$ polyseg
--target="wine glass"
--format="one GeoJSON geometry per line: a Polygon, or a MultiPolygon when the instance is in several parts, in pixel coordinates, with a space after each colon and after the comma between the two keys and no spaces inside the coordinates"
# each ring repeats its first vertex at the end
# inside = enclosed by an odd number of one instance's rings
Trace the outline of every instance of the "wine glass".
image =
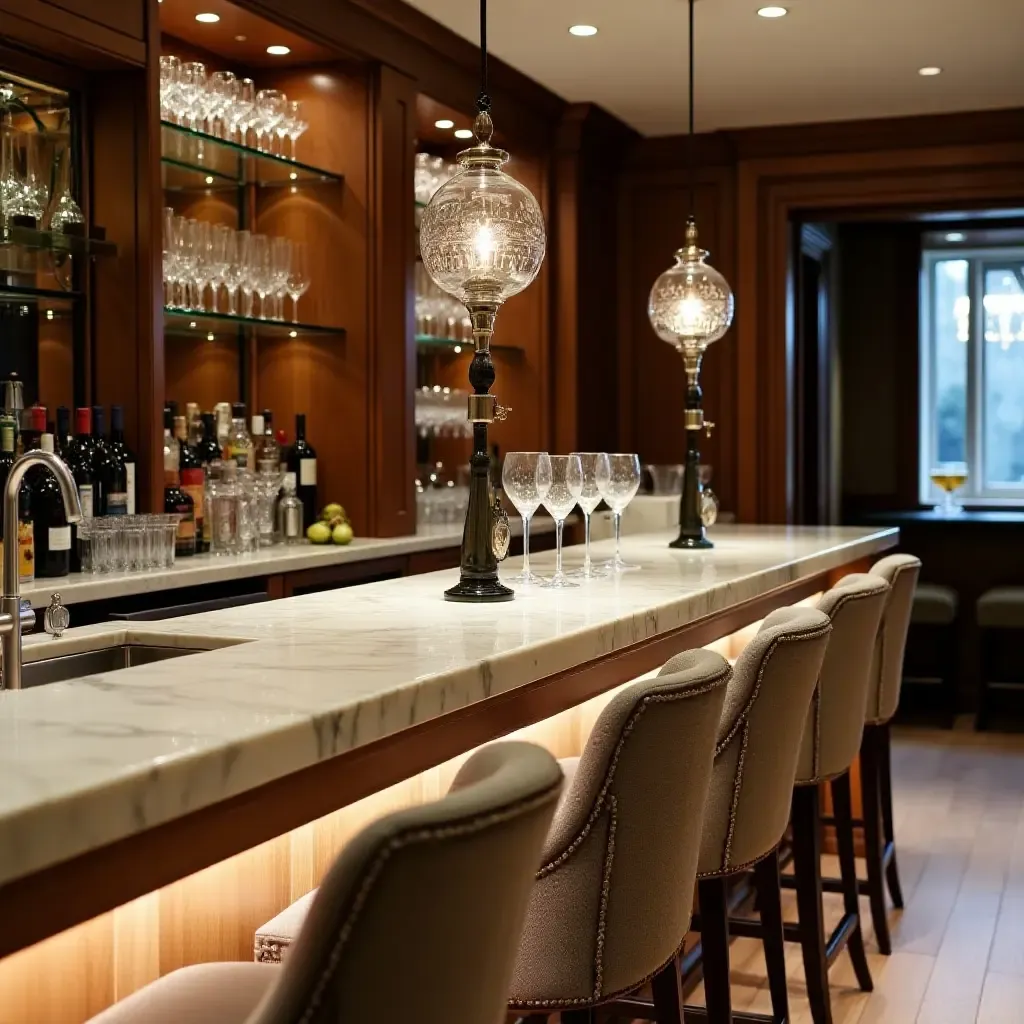
{"type": "Polygon", "coordinates": [[[287,292],[292,258],[292,242],[286,237],[273,237],[271,241],[271,262],[273,319],[283,321],[284,297],[287,292]]]}
{"type": "Polygon", "coordinates": [[[565,519],[577,503],[584,485],[583,472],[580,456],[576,454],[551,456],[551,485],[542,503],[556,523],[556,570],[553,577],[540,585],[545,588],[577,588],[579,584],[572,582],[564,572],[562,566],[563,530],[565,519]]]}
{"type": "Polygon", "coordinates": [[[303,241],[294,241],[292,245],[291,264],[287,279],[287,291],[293,303],[293,310],[292,321],[297,323],[297,300],[309,289],[310,280],[307,244],[303,241]]]}
{"type": "Polygon", "coordinates": [[[190,287],[198,254],[193,242],[193,236],[188,218],[179,215],[174,217],[173,244],[174,245],[176,274],[181,296],[180,308],[187,310],[192,308],[190,287]]]}
{"type": "Polygon", "coordinates": [[[161,119],[172,121],[176,120],[178,115],[178,96],[181,61],[176,55],[161,55],[159,60],[161,119]]]}
{"type": "Polygon", "coordinates": [[[209,274],[212,297],[211,312],[218,313],[220,288],[226,282],[229,266],[230,243],[234,235],[234,230],[223,224],[212,224],[210,228],[209,261],[209,274]]]}
{"type": "Polygon", "coordinates": [[[278,90],[270,89],[261,89],[256,93],[255,108],[254,113],[257,119],[255,124],[256,140],[256,149],[271,153],[274,130],[285,115],[287,98],[284,93],[278,90]],[[268,137],[269,141],[265,149],[263,142],[264,135],[268,137]]]}
{"type": "Polygon", "coordinates": [[[254,237],[250,231],[242,229],[237,232],[237,257],[238,263],[233,275],[237,274],[239,288],[243,297],[242,315],[247,318],[252,318],[254,314],[253,307],[253,296],[255,289],[256,276],[254,258],[254,237]]]}
{"type": "Polygon", "coordinates": [[[930,481],[943,491],[943,500],[941,505],[935,507],[935,512],[944,515],[955,515],[962,511],[962,507],[953,499],[953,492],[964,486],[968,478],[968,474],[966,464],[962,462],[948,462],[939,464],[930,471],[930,481]]]}
{"type": "Polygon", "coordinates": [[[270,237],[260,234],[252,234],[250,240],[251,245],[249,273],[253,288],[260,298],[260,308],[259,319],[267,320],[267,295],[272,291],[272,261],[270,237]]]}
{"type": "Polygon", "coordinates": [[[233,139],[236,132],[241,145],[246,146],[249,128],[253,126],[256,90],[253,80],[249,78],[243,78],[238,80],[234,98],[231,104],[228,114],[228,126],[229,138],[233,139]]]}
{"type": "Polygon", "coordinates": [[[205,310],[205,294],[206,286],[210,279],[210,224],[204,221],[192,219],[187,223],[192,236],[192,243],[194,254],[194,259],[191,264],[192,273],[191,278],[194,288],[192,307],[200,312],[205,310]]]}
{"type": "Polygon", "coordinates": [[[180,110],[180,117],[187,119],[188,128],[193,131],[201,131],[202,107],[207,86],[207,74],[205,65],[200,61],[181,63],[179,70],[179,85],[178,94],[181,105],[180,110]]]}
{"type": "Polygon", "coordinates": [[[228,113],[234,104],[238,89],[238,81],[234,73],[230,71],[216,71],[209,78],[211,133],[224,137],[230,137],[227,128],[228,122],[228,113]]]}
{"type": "Polygon", "coordinates": [[[163,207],[163,237],[162,260],[163,278],[166,288],[165,305],[173,308],[176,304],[174,292],[174,285],[177,278],[177,256],[175,244],[175,210],[171,207],[163,207]]]}
{"type": "Polygon", "coordinates": [[[541,578],[531,572],[529,562],[529,532],[530,520],[549,491],[552,481],[551,460],[547,452],[512,452],[505,456],[502,474],[503,490],[523,519],[523,567],[520,573],[511,577],[510,582],[517,582],[526,584],[543,582],[541,578]]]}
{"type": "Polygon", "coordinates": [[[609,469],[609,476],[601,489],[601,495],[613,512],[615,543],[615,557],[604,566],[616,572],[639,568],[622,560],[620,550],[621,513],[637,493],[641,478],[639,458],[637,454],[620,453],[610,454],[608,455],[609,469]]]}
{"type": "Polygon", "coordinates": [[[309,128],[309,123],[300,116],[301,105],[300,101],[288,101],[288,129],[287,134],[290,140],[291,151],[290,158],[296,161],[296,145],[298,138],[309,128]]]}
{"type": "Polygon", "coordinates": [[[578,499],[578,503],[584,516],[585,524],[585,557],[583,566],[568,573],[570,577],[588,579],[601,578],[608,575],[606,571],[596,567],[592,563],[590,550],[591,540],[591,515],[602,499],[601,486],[606,486],[610,475],[608,457],[607,453],[574,453],[580,457],[583,474],[583,487],[578,499]]]}

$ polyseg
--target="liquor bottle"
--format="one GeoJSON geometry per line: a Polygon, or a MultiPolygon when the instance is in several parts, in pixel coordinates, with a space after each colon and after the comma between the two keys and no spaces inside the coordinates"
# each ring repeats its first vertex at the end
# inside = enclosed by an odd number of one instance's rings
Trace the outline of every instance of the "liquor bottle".
{"type": "Polygon", "coordinates": [[[252,456],[252,440],[246,427],[244,403],[233,403],[232,408],[232,419],[226,445],[225,458],[235,461],[239,469],[245,469],[252,468],[251,462],[252,456]]]}
{"type": "Polygon", "coordinates": [[[185,412],[187,431],[187,442],[195,448],[202,436],[203,428],[198,404],[193,402],[187,402],[185,412]]]}
{"type": "MultiPolygon", "coordinates": [[[[44,578],[66,576],[70,570],[70,556],[72,544],[72,531],[67,519],[60,487],[55,476],[48,469],[43,468],[37,476],[31,490],[31,514],[35,544],[35,577],[44,578]]],[[[46,432],[41,437],[41,449],[45,452],[55,452],[55,439],[53,434],[46,432]]]]}
{"type": "Polygon", "coordinates": [[[126,443],[124,435],[124,418],[123,407],[119,405],[111,405],[111,427],[109,445],[124,466],[127,498],[127,512],[130,516],[137,512],[136,468],[136,457],[126,443]]]}
{"type": "MultiPolygon", "coordinates": [[[[26,475],[19,492],[18,509],[18,540],[19,578],[21,582],[32,582],[35,578],[35,534],[33,521],[32,496],[35,484],[41,475],[47,471],[41,467],[33,467],[26,475]]],[[[30,428],[23,430],[25,451],[34,451],[40,449],[43,431],[36,431],[35,426],[39,423],[38,406],[26,411],[33,414],[29,417],[30,428]]],[[[42,409],[42,421],[45,426],[45,409],[42,409]]]]}
{"type": "Polygon", "coordinates": [[[290,450],[288,460],[288,471],[295,474],[297,482],[297,494],[303,505],[303,531],[307,530],[316,519],[318,507],[317,496],[317,466],[315,450],[306,442],[306,414],[297,414],[296,419],[296,439],[290,450]]]}
{"type": "Polygon", "coordinates": [[[94,515],[99,516],[127,515],[128,511],[128,487],[126,466],[116,449],[105,437],[104,409],[96,405],[93,409],[93,445],[92,458],[94,515]]]}
{"type": "Polygon", "coordinates": [[[164,442],[164,513],[174,513],[181,517],[178,524],[175,543],[175,553],[178,558],[194,555],[196,547],[195,522],[195,509],[192,497],[181,489],[179,472],[180,456],[180,447],[171,434],[170,410],[165,410],[164,442]]]}
{"type": "Polygon", "coordinates": [[[195,553],[204,553],[209,550],[208,537],[205,532],[205,502],[206,472],[198,455],[192,445],[188,442],[186,417],[179,416],[174,419],[175,436],[179,445],[179,477],[181,490],[188,494],[193,502],[195,525],[195,553]]]}
{"type": "Polygon", "coordinates": [[[278,503],[277,520],[277,535],[284,544],[295,544],[300,543],[304,540],[303,507],[301,500],[296,496],[296,479],[293,473],[289,472],[285,474],[283,485],[283,495],[278,503]]]}
{"type": "Polygon", "coordinates": [[[259,436],[254,435],[254,442],[256,450],[255,460],[257,469],[266,472],[276,473],[280,471],[281,459],[281,452],[276,439],[273,427],[273,415],[270,409],[264,409],[262,416],[262,429],[259,436]]]}
{"type": "Polygon", "coordinates": [[[223,452],[226,452],[228,438],[231,429],[232,411],[232,405],[223,401],[215,405],[213,411],[215,419],[216,429],[216,436],[223,452]]]}
{"type": "MultiPolygon", "coordinates": [[[[16,457],[15,450],[15,439],[16,433],[13,418],[5,416],[0,422],[0,495],[5,491],[8,477],[16,457]]],[[[3,518],[0,514],[0,540],[3,535],[3,518]]]]}

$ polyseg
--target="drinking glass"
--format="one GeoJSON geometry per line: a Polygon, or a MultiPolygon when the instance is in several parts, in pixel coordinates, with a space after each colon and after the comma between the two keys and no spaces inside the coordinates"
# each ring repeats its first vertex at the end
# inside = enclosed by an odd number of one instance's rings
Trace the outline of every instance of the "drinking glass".
{"type": "Polygon", "coordinates": [[[291,267],[293,244],[288,238],[274,236],[271,240],[271,266],[270,273],[272,293],[272,315],[274,320],[284,320],[284,297],[288,291],[288,280],[291,267]]]}
{"type": "Polygon", "coordinates": [[[174,263],[177,283],[181,293],[180,309],[191,309],[189,287],[198,257],[198,252],[193,244],[193,236],[189,219],[183,216],[177,215],[173,219],[173,233],[172,240],[175,254],[174,263]]]}
{"type": "Polygon", "coordinates": [[[608,455],[609,475],[601,491],[601,496],[612,510],[613,514],[615,541],[615,557],[603,567],[618,572],[639,568],[638,566],[624,562],[620,553],[621,513],[637,493],[641,478],[639,458],[637,454],[616,453],[608,455]]]}
{"type": "Polygon", "coordinates": [[[233,105],[238,89],[238,81],[234,73],[230,71],[216,71],[209,78],[211,133],[227,138],[228,112],[233,105]]]}
{"type": "Polygon", "coordinates": [[[935,507],[936,513],[947,515],[954,515],[962,512],[962,506],[954,500],[953,493],[965,485],[968,478],[968,474],[966,464],[962,462],[951,462],[938,464],[930,471],[930,481],[943,491],[943,503],[935,507]]]}
{"type": "Polygon", "coordinates": [[[175,217],[175,210],[170,207],[164,207],[163,212],[162,267],[163,280],[166,288],[165,297],[165,305],[173,308],[176,304],[176,298],[174,292],[174,284],[176,280],[176,263],[177,259],[174,245],[175,217]]]}
{"type": "Polygon", "coordinates": [[[550,457],[551,467],[551,485],[543,499],[543,505],[555,521],[556,527],[556,570],[554,576],[540,585],[545,588],[577,588],[579,584],[572,582],[562,570],[563,530],[565,519],[576,504],[583,489],[583,472],[580,455],[574,454],[550,457]]]}
{"type": "MultiPolygon", "coordinates": [[[[247,278],[246,263],[248,255],[250,232],[246,230],[232,231],[227,241],[226,261],[227,267],[224,276],[224,284],[228,294],[228,307],[227,312],[231,315],[238,315],[237,296],[240,288],[244,290],[243,286],[247,278]]],[[[251,290],[249,296],[249,303],[251,307],[251,290]]]]}
{"type": "Polygon", "coordinates": [[[159,63],[160,71],[160,92],[161,118],[170,121],[176,121],[178,117],[180,76],[181,60],[173,55],[161,55],[159,63]]]}
{"type": "Polygon", "coordinates": [[[220,287],[225,283],[228,271],[228,263],[229,245],[234,236],[234,230],[225,225],[213,223],[210,227],[209,250],[209,264],[208,269],[212,300],[210,310],[214,313],[218,312],[220,287]]]}
{"type": "Polygon", "coordinates": [[[190,130],[195,131],[201,130],[201,120],[204,97],[207,85],[206,66],[200,62],[185,62],[180,65],[178,80],[179,118],[185,119],[190,130]]]}
{"type": "Polygon", "coordinates": [[[278,90],[270,89],[261,89],[256,94],[254,113],[256,117],[254,127],[256,135],[256,148],[261,151],[272,152],[273,133],[279,123],[285,117],[287,99],[284,93],[278,90]],[[269,140],[265,147],[263,141],[265,135],[269,140]]]}
{"type": "Polygon", "coordinates": [[[192,308],[201,311],[205,310],[205,296],[206,286],[210,279],[210,249],[211,225],[205,221],[190,219],[187,226],[192,238],[193,257],[191,264],[192,273],[191,278],[193,287],[192,308]]]}
{"type": "Polygon", "coordinates": [[[260,302],[260,308],[259,319],[267,320],[267,296],[272,290],[273,281],[272,268],[271,239],[267,236],[260,234],[253,234],[250,239],[251,248],[249,262],[249,274],[253,288],[259,296],[260,302]]]}
{"type": "Polygon", "coordinates": [[[296,145],[298,138],[309,128],[309,123],[300,116],[301,105],[300,101],[289,101],[287,105],[287,134],[289,138],[291,150],[290,158],[296,161],[296,145]]]}
{"type": "Polygon", "coordinates": [[[551,460],[547,452],[512,452],[505,456],[502,474],[503,490],[523,519],[523,567],[521,572],[511,577],[509,581],[527,584],[542,582],[542,578],[531,572],[529,562],[529,534],[530,520],[546,496],[552,484],[551,460]]]}
{"type": "Polygon", "coordinates": [[[254,114],[256,90],[253,80],[249,78],[243,78],[238,81],[235,96],[228,112],[228,122],[229,138],[233,138],[237,131],[239,137],[238,141],[243,145],[247,145],[248,132],[255,122],[254,114]]]}
{"type": "Polygon", "coordinates": [[[584,516],[585,524],[585,557],[583,566],[566,574],[574,578],[592,579],[606,577],[608,573],[592,564],[590,549],[591,543],[591,516],[602,499],[602,486],[607,487],[610,471],[607,453],[574,453],[580,457],[583,474],[583,487],[578,499],[578,503],[584,516]]]}
{"type": "Polygon", "coordinates": [[[299,299],[308,289],[311,283],[310,279],[307,244],[303,241],[292,242],[291,262],[287,280],[287,291],[293,303],[292,322],[298,322],[297,303],[299,299]]]}

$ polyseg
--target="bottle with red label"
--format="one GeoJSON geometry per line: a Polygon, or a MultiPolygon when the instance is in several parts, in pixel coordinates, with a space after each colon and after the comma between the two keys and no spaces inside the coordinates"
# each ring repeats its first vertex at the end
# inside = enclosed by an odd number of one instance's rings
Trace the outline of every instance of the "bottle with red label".
{"type": "Polygon", "coordinates": [[[204,529],[206,470],[195,448],[188,442],[188,422],[186,416],[175,416],[174,421],[174,429],[179,448],[179,477],[181,490],[190,496],[193,502],[195,526],[195,552],[202,553],[208,551],[208,542],[204,529]]]}

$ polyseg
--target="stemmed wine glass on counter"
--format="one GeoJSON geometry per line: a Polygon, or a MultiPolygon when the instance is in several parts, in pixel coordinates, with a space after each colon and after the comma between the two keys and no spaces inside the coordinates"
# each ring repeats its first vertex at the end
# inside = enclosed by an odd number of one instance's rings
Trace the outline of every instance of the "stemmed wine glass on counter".
{"type": "Polygon", "coordinates": [[[615,544],[615,556],[605,566],[616,572],[628,571],[640,567],[624,561],[621,556],[621,514],[639,490],[641,479],[641,469],[638,455],[634,453],[611,453],[607,455],[609,470],[609,476],[603,479],[603,487],[599,484],[601,496],[612,511],[613,517],[615,544]]]}
{"type": "Polygon", "coordinates": [[[580,459],[583,475],[583,485],[578,501],[585,523],[585,556],[583,566],[568,573],[569,576],[590,579],[604,577],[609,574],[604,570],[593,566],[591,558],[591,516],[602,500],[602,487],[607,489],[610,472],[610,467],[607,453],[576,453],[580,459]]]}
{"type": "Polygon", "coordinates": [[[522,517],[523,523],[523,567],[521,572],[511,577],[510,582],[530,584],[543,582],[542,578],[531,572],[529,560],[529,534],[530,520],[546,497],[552,486],[552,461],[547,452],[514,452],[506,455],[502,471],[502,480],[504,492],[522,517]]]}
{"type": "Polygon", "coordinates": [[[551,485],[541,502],[555,521],[556,529],[556,570],[554,576],[540,584],[546,588],[557,588],[578,587],[579,584],[572,582],[564,572],[562,565],[563,543],[563,530],[565,520],[577,503],[583,489],[583,470],[579,454],[551,456],[551,485]]]}

